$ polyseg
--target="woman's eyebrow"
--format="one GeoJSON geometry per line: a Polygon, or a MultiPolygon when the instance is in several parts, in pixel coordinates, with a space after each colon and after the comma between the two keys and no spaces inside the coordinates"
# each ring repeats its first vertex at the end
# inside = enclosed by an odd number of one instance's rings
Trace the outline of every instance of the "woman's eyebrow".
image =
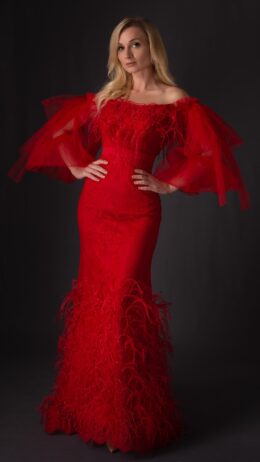
{"type": "MultiPolygon", "coordinates": [[[[138,37],[135,38],[134,38],[130,40],[129,39],[129,43],[133,41],[138,39],[138,40],[142,39],[138,37]]],[[[122,43],[118,42],[118,44],[122,45],[122,43]]]]}

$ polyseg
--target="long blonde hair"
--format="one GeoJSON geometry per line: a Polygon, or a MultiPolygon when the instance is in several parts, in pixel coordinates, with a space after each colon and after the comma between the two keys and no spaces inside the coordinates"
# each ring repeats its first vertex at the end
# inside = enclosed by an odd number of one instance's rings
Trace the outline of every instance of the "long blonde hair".
{"type": "Polygon", "coordinates": [[[147,37],[149,42],[151,58],[152,63],[155,73],[155,77],[161,82],[170,85],[177,85],[175,78],[171,74],[168,67],[168,59],[165,47],[158,29],[147,18],[139,17],[126,17],[118,23],[112,32],[109,44],[109,55],[107,65],[108,70],[107,74],[109,81],[104,84],[95,96],[96,105],[98,110],[106,101],[108,99],[127,96],[132,87],[133,80],[131,74],[128,74],[122,66],[117,55],[118,42],[121,32],[125,29],[131,26],[136,26],[143,30],[147,37]]]}

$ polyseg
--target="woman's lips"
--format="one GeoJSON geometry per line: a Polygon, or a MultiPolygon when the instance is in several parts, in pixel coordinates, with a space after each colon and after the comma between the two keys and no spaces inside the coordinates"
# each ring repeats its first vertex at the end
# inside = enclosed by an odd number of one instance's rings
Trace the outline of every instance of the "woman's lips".
{"type": "Polygon", "coordinates": [[[137,63],[134,62],[130,62],[132,63],[126,63],[127,66],[133,65],[137,63]]]}

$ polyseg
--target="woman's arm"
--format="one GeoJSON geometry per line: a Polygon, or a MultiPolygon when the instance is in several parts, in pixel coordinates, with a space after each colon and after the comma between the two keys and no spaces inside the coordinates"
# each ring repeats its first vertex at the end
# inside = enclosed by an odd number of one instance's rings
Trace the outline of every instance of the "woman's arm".
{"type": "Polygon", "coordinates": [[[101,143],[101,138],[95,116],[95,104],[93,100],[94,94],[89,92],[85,95],[64,95],[52,97],[44,100],[42,102],[48,121],[37,131],[19,148],[20,156],[8,171],[8,176],[15,181],[19,182],[27,171],[38,172],[43,173],[50,177],[61,180],[68,183],[76,180],[73,170],[74,168],[85,167],[95,159],[95,155],[101,143]]]}
{"type": "Polygon", "coordinates": [[[217,194],[219,205],[223,206],[226,202],[226,191],[231,190],[238,191],[241,209],[246,209],[250,206],[249,195],[244,183],[240,170],[233,153],[234,148],[243,142],[242,138],[237,134],[235,130],[210,108],[202,103],[196,97],[189,97],[173,110],[172,119],[174,136],[167,146],[165,158],[158,164],[153,176],[161,181],[168,183],[189,194],[197,194],[201,192],[213,192],[217,194]]]}

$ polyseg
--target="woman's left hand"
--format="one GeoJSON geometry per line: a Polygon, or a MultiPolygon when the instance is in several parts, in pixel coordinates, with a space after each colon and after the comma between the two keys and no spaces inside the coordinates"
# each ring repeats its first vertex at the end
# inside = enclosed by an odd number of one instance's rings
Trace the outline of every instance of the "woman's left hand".
{"type": "Polygon", "coordinates": [[[178,188],[170,184],[161,181],[157,179],[151,174],[141,169],[134,169],[134,174],[132,175],[133,183],[137,185],[142,185],[137,188],[143,190],[148,190],[161,194],[167,194],[176,191],[178,188]]]}

